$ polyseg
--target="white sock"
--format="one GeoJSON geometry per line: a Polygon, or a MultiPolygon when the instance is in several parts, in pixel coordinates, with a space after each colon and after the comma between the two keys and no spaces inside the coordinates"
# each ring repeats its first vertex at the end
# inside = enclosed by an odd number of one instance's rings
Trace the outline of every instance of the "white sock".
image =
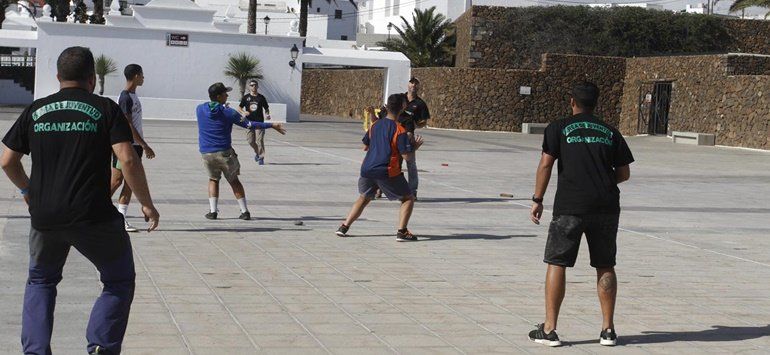
{"type": "Polygon", "coordinates": [[[210,212],[214,213],[217,212],[218,197],[209,197],[210,208],[210,212]]]}
{"type": "Polygon", "coordinates": [[[118,204],[118,211],[125,217],[127,212],[128,204],[118,204]]]}
{"type": "Polygon", "coordinates": [[[237,201],[240,207],[242,213],[248,212],[248,211],[246,199],[245,197],[243,198],[237,200],[237,201]]]}

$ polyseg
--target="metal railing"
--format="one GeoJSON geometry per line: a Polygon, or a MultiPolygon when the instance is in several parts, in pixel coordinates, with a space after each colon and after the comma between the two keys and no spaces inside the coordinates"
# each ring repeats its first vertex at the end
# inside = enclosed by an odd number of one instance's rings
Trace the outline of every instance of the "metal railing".
{"type": "Polygon", "coordinates": [[[35,56],[25,55],[0,55],[0,67],[35,67],[35,56]]]}

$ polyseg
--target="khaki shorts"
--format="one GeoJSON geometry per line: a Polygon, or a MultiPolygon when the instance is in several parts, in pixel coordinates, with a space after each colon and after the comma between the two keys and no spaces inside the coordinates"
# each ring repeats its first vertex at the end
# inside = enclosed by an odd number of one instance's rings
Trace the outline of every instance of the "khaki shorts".
{"type": "Polygon", "coordinates": [[[229,183],[237,180],[237,176],[240,175],[240,164],[238,160],[237,155],[233,149],[228,149],[230,150],[202,154],[203,162],[211,180],[218,181],[220,180],[223,173],[225,178],[229,183]]]}

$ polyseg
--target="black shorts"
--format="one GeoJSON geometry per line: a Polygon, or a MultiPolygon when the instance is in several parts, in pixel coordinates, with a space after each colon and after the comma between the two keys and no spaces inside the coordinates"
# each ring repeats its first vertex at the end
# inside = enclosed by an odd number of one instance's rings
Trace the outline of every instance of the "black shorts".
{"type": "Polygon", "coordinates": [[[398,200],[402,201],[411,196],[412,194],[411,190],[403,174],[397,175],[399,176],[383,179],[376,179],[363,177],[359,177],[358,186],[359,193],[367,199],[374,199],[376,192],[378,188],[387,196],[389,200],[398,200]]]}
{"type": "MultiPolygon", "coordinates": [[[[118,170],[121,170],[121,166],[119,161],[113,151],[112,158],[112,167],[118,170]]],[[[140,160],[142,159],[143,154],[143,150],[142,146],[136,145],[132,145],[132,146],[136,152],[140,160]]]]}
{"type": "Polygon", "coordinates": [[[582,235],[585,234],[589,249],[591,266],[597,268],[612,267],[616,265],[616,254],[617,248],[616,244],[619,214],[592,214],[590,215],[562,215],[554,216],[549,228],[549,232],[545,250],[544,262],[554,265],[573,267],[576,261],[582,235]]]}

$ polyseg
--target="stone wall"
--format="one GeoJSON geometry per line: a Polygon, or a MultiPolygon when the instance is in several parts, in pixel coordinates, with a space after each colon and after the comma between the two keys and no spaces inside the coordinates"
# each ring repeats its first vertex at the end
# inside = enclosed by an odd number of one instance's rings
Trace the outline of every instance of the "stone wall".
{"type": "Polygon", "coordinates": [[[470,51],[472,40],[472,23],[471,12],[467,11],[465,13],[456,19],[454,23],[456,36],[455,61],[455,67],[468,67],[470,59],[470,51]]]}
{"type": "Polygon", "coordinates": [[[730,51],[735,52],[761,54],[770,54],[770,21],[762,20],[748,20],[726,19],[724,22],[726,28],[733,41],[730,51]]]}
{"type": "MultiPolygon", "coordinates": [[[[748,62],[743,58],[732,58],[728,55],[710,55],[702,56],[631,58],[627,60],[625,84],[620,125],[621,132],[626,135],[636,135],[639,110],[639,87],[649,87],[650,83],[657,81],[672,81],[673,85],[669,118],[669,131],[686,131],[716,134],[716,144],[764,149],[770,149],[770,75],[729,75],[726,63],[748,62]]],[[[736,72],[747,72],[737,67],[736,72]]]]}
{"type": "Polygon", "coordinates": [[[729,55],[724,57],[727,75],[770,75],[770,56],[748,55],[729,55]]]}
{"type": "MultiPolygon", "coordinates": [[[[541,21],[539,41],[523,41],[521,30],[511,23],[512,19],[529,18],[542,15],[527,14],[525,8],[506,8],[482,6],[474,6],[462,16],[457,28],[462,30],[457,39],[456,67],[494,68],[499,69],[538,69],[538,57],[544,53],[557,51],[561,53],[583,53],[580,47],[564,46],[568,43],[579,42],[579,39],[572,38],[564,33],[559,21],[564,21],[564,18],[553,21],[541,21]]],[[[730,53],[734,52],[760,54],[770,54],[770,21],[755,20],[725,19],[721,23],[726,33],[725,43],[720,50],[705,51],[711,53],[730,53]]],[[[647,55],[635,55],[639,57],[647,55]]]]}
{"type": "Polygon", "coordinates": [[[302,114],[324,115],[361,118],[363,109],[368,105],[381,105],[382,101],[384,85],[384,69],[356,69],[352,70],[328,69],[303,69],[302,86],[301,109],[302,114]]]}
{"type": "Polygon", "coordinates": [[[543,58],[540,70],[465,68],[413,68],[414,75],[420,78],[423,85],[423,96],[431,111],[430,127],[502,131],[520,131],[522,122],[546,123],[570,115],[568,92],[574,83],[581,80],[588,80],[597,84],[601,91],[601,98],[597,113],[613,126],[619,123],[625,64],[624,58],[546,54],[543,58]],[[531,87],[531,95],[523,95],[519,93],[521,86],[531,87]]]}

